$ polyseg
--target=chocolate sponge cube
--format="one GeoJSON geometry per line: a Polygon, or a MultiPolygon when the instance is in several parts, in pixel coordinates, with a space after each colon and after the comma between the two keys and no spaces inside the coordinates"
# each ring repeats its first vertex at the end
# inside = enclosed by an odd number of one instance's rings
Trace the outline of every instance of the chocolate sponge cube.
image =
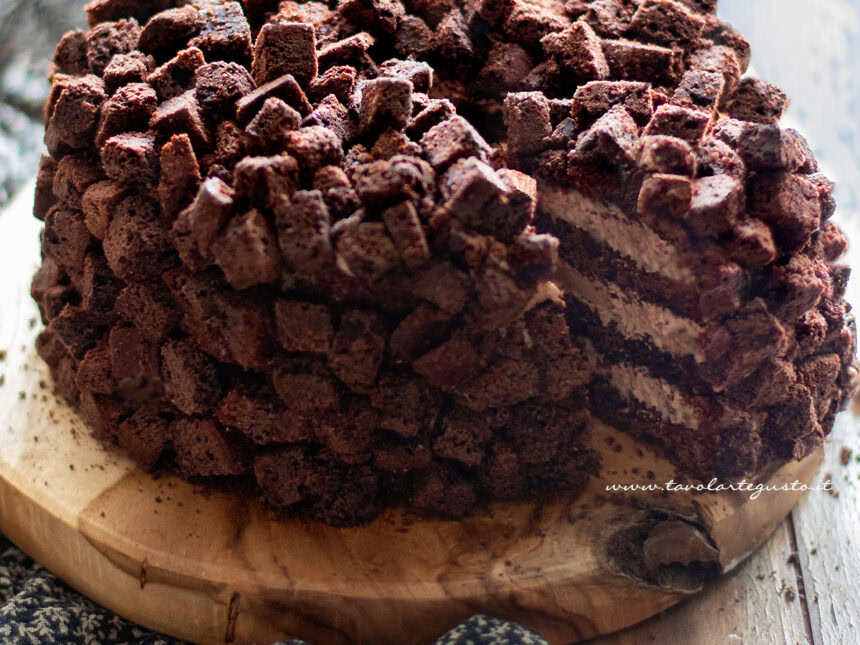
{"type": "Polygon", "coordinates": [[[64,207],[54,207],[48,214],[45,220],[45,228],[42,240],[42,244],[45,255],[53,259],[62,267],[71,272],[79,271],[83,267],[84,259],[92,241],[82,213],[64,207]]]}
{"type": "Polygon", "coordinates": [[[688,217],[693,193],[693,185],[689,178],[682,176],[667,174],[656,173],[644,179],[638,201],[638,212],[650,218],[659,219],[666,216],[678,219],[684,219],[688,217]]]}
{"type": "Polygon", "coordinates": [[[404,79],[388,78],[380,78],[363,84],[362,89],[359,128],[362,133],[366,135],[377,133],[387,128],[394,128],[400,130],[404,130],[410,119],[412,110],[412,96],[413,88],[412,83],[404,79]]]}
{"type": "Polygon", "coordinates": [[[170,240],[168,228],[158,214],[158,205],[146,197],[136,195],[124,199],[117,207],[112,218],[103,242],[104,254],[113,273],[122,280],[132,280],[152,278],[158,275],[168,267],[170,260],[170,240]]]}
{"type": "Polygon", "coordinates": [[[81,299],[81,305],[87,310],[110,312],[114,307],[115,301],[123,285],[112,273],[103,254],[91,250],[86,256],[79,288],[81,299]]]}
{"type": "Polygon", "coordinates": [[[343,157],[343,151],[341,141],[335,132],[323,126],[310,126],[287,132],[284,139],[284,149],[297,160],[303,170],[312,171],[317,168],[328,165],[338,165],[343,157]]]}
{"type": "Polygon", "coordinates": [[[82,198],[82,207],[85,217],[86,225],[91,234],[100,240],[104,240],[114,210],[119,203],[127,196],[128,190],[125,186],[112,180],[106,180],[89,185],[82,198]]]}
{"type": "Polygon", "coordinates": [[[151,17],[143,27],[138,42],[138,47],[141,51],[154,56],[160,61],[167,60],[186,44],[188,40],[197,34],[201,27],[197,8],[191,5],[185,5],[160,12],[151,17]]]}
{"type": "Polygon", "coordinates": [[[654,44],[648,44],[620,39],[620,40],[603,40],[603,49],[610,71],[609,76],[614,78],[661,84],[674,84],[680,79],[683,72],[683,50],[654,44]]]}
{"type": "Polygon", "coordinates": [[[243,290],[259,284],[274,282],[280,274],[280,256],[275,236],[264,216],[255,208],[244,214],[234,217],[213,244],[212,248],[216,262],[222,269],[228,282],[236,289],[243,290]]]}
{"type": "Polygon", "coordinates": [[[644,40],[670,46],[689,46],[697,40],[704,29],[705,21],[700,15],[674,0],[645,0],[634,14],[628,30],[644,40]]]}
{"type": "Polygon", "coordinates": [[[786,173],[773,173],[759,176],[750,189],[750,212],[772,226],[773,232],[784,253],[791,254],[803,249],[819,226],[821,221],[821,205],[816,187],[803,176],[786,173]]]}
{"type": "Polygon", "coordinates": [[[139,282],[126,285],[119,294],[116,301],[116,311],[121,318],[133,324],[147,340],[153,343],[163,343],[179,321],[180,315],[170,293],[161,282],[139,282]]]}
{"type": "Polygon", "coordinates": [[[581,125],[589,125],[615,105],[622,105],[640,125],[645,125],[650,119],[653,113],[653,103],[650,84],[636,81],[593,81],[577,88],[573,98],[570,112],[581,125]]]}
{"type": "Polygon", "coordinates": [[[279,277],[281,264],[277,241],[267,221],[259,211],[253,209],[244,214],[233,218],[221,234],[212,245],[215,260],[222,269],[227,280],[234,289],[246,289],[255,285],[273,282],[279,277]]]}
{"type": "MultiPolygon", "coordinates": [[[[627,30],[639,3],[635,0],[593,0],[578,10],[584,10],[583,20],[593,27],[598,34],[605,38],[619,37],[627,30]]],[[[571,3],[567,3],[566,10],[570,7],[571,3]]]]}
{"type": "Polygon", "coordinates": [[[198,192],[201,182],[200,170],[190,137],[183,133],[172,137],[161,149],[160,158],[160,179],[157,191],[163,215],[172,218],[176,213],[190,204],[198,192]]]}
{"type": "Polygon", "coordinates": [[[374,383],[384,354],[386,343],[386,333],[380,316],[374,312],[359,310],[348,310],[343,313],[338,329],[334,337],[328,356],[328,366],[336,376],[350,387],[359,389],[370,386],[374,383]]]}
{"type": "Polygon", "coordinates": [[[790,130],[784,130],[775,125],[763,124],[744,124],[738,137],[737,150],[746,165],[752,170],[761,171],[794,170],[801,166],[802,162],[803,148],[800,144],[800,140],[793,136],[790,130]]]}
{"type": "Polygon", "coordinates": [[[158,98],[155,90],[145,83],[131,83],[119,88],[103,105],[95,142],[97,146],[102,147],[110,137],[126,132],[143,131],[147,129],[150,119],[158,104],[158,98]]]}
{"type": "Polygon", "coordinates": [[[105,69],[103,77],[108,90],[112,92],[124,85],[132,83],[140,83],[144,82],[155,66],[154,59],[138,51],[125,54],[116,54],[105,69]]]}
{"type": "Polygon", "coordinates": [[[252,46],[250,26],[247,21],[242,6],[237,2],[211,2],[199,7],[198,20],[201,27],[198,34],[188,44],[199,48],[209,60],[224,60],[246,64],[251,60],[252,46]]]}
{"type": "Polygon", "coordinates": [[[550,105],[548,100],[542,92],[521,92],[508,94],[504,102],[503,114],[508,136],[508,144],[511,150],[518,154],[528,154],[540,151],[544,146],[544,139],[553,133],[550,118],[550,105]]]}
{"type": "Polygon", "coordinates": [[[576,22],[563,31],[547,35],[541,41],[545,52],[555,58],[562,73],[574,80],[596,80],[608,78],[610,72],[610,68],[604,53],[601,41],[590,25],[585,22],[576,22]]]}
{"type": "Polygon", "coordinates": [[[701,110],[668,104],[659,107],[654,113],[644,132],[645,136],[662,135],[671,136],[682,139],[693,146],[697,146],[703,138],[711,119],[711,114],[701,110]]]}
{"type": "Polygon", "coordinates": [[[92,140],[92,134],[98,122],[101,104],[107,99],[106,87],[103,80],[93,75],[56,80],[51,96],[46,104],[46,125],[45,142],[50,153],[55,156],[70,149],[80,149],[88,147],[92,140]]]}
{"type": "Polygon", "coordinates": [[[460,116],[454,116],[430,128],[422,137],[421,144],[427,152],[430,163],[438,170],[442,170],[455,161],[465,156],[474,156],[485,161],[489,157],[490,147],[479,133],[467,120],[460,116]]]}
{"type": "Polygon", "coordinates": [[[173,238],[182,263],[191,269],[203,269],[213,261],[212,245],[221,229],[226,223],[232,213],[234,201],[234,191],[219,178],[208,178],[201,186],[193,202],[177,216],[172,228],[173,238]]]}
{"type": "Polygon", "coordinates": [[[408,201],[404,201],[385,210],[382,215],[386,227],[394,242],[404,263],[410,268],[414,269],[420,267],[430,259],[431,255],[426,236],[414,205],[408,201]]]}
{"type": "Polygon", "coordinates": [[[188,135],[196,151],[201,153],[211,147],[213,140],[212,135],[203,119],[200,108],[196,97],[195,90],[189,90],[159,105],[153,114],[150,123],[150,128],[167,137],[180,133],[184,133],[188,135]]]}
{"type": "Polygon", "coordinates": [[[746,199],[743,184],[733,177],[725,175],[700,178],[695,181],[692,201],[687,221],[695,233],[702,236],[716,236],[730,230],[745,207],[746,199]]]}
{"type": "Polygon", "coordinates": [[[90,68],[87,58],[87,33],[79,29],[67,31],[62,37],[55,49],[53,61],[58,71],[63,74],[74,75],[86,74],[90,68]]]}
{"type": "Polygon", "coordinates": [[[145,471],[153,471],[169,443],[168,421],[154,411],[148,410],[139,410],[123,421],[117,429],[117,437],[120,444],[124,447],[135,462],[145,471]]]}
{"type": "Polygon", "coordinates": [[[760,79],[746,78],[741,80],[730,99],[727,111],[733,117],[741,120],[767,124],[776,123],[782,116],[789,103],[787,95],[777,87],[760,79]]]}
{"type": "Polygon", "coordinates": [[[476,231],[493,235],[502,240],[508,240],[519,234],[529,221],[532,211],[531,199],[517,199],[526,195],[518,191],[516,195],[504,180],[488,165],[474,158],[457,161],[447,172],[443,181],[442,190],[447,199],[444,204],[446,209],[476,231]]]}
{"type": "Polygon", "coordinates": [[[155,13],[166,9],[173,4],[172,0],[91,0],[85,7],[88,23],[90,27],[106,21],[117,20],[121,18],[131,16],[140,21],[145,21],[155,13]]]}
{"type": "Polygon", "coordinates": [[[53,180],[52,191],[55,197],[64,201],[67,206],[76,209],[82,209],[82,197],[88,187],[104,178],[103,172],[89,155],[85,154],[78,155],[68,155],[59,160],[53,180]]]}
{"type": "Polygon", "coordinates": [[[101,344],[88,351],[79,364],[75,379],[75,383],[80,390],[94,394],[111,395],[114,391],[116,384],[111,372],[111,355],[106,345],[103,341],[101,344]]]}
{"type": "Polygon", "coordinates": [[[639,129],[636,123],[624,107],[616,105],[594,123],[590,129],[580,135],[576,144],[576,153],[583,157],[601,159],[611,163],[630,164],[634,162],[636,146],[639,138],[639,129]]]}
{"type": "Polygon", "coordinates": [[[215,365],[211,359],[199,349],[192,340],[170,340],[161,347],[161,365],[165,394],[170,401],[184,414],[206,414],[218,402],[222,390],[216,374],[215,365]]]}
{"type": "Polygon", "coordinates": [[[101,157],[105,172],[109,178],[126,185],[134,185],[138,186],[157,183],[159,176],[159,151],[154,137],[150,135],[141,133],[127,133],[109,137],[101,151],[101,157]]]}
{"type": "Polygon", "coordinates": [[[242,457],[242,451],[236,437],[226,435],[213,420],[182,417],[170,423],[169,430],[174,450],[177,466],[185,476],[209,477],[242,474],[246,467],[242,457]]]}
{"type": "Polygon", "coordinates": [[[340,404],[340,397],[335,379],[328,376],[320,366],[298,362],[294,364],[286,361],[276,367],[272,375],[272,383],[280,399],[291,413],[307,417],[324,411],[337,409],[340,404]]]}
{"type": "Polygon", "coordinates": [[[282,299],[275,303],[275,313],[278,337],[281,344],[288,352],[327,354],[330,348],[334,334],[331,310],[328,306],[306,302],[282,299]]]}
{"type": "Polygon", "coordinates": [[[353,226],[347,227],[338,238],[337,245],[338,261],[342,263],[351,275],[363,281],[375,282],[399,263],[399,253],[384,224],[379,222],[363,222],[353,226]]]}
{"type": "Polygon", "coordinates": [[[314,271],[328,262],[332,254],[330,214],[320,191],[296,191],[290,201],[281,201],[275,209],[276,223],[279,245],[284,259],[287,265],[297,271],[314,271]]]}
{"type": "Polygon", "coordinates": [[[182,94],[193,87],[195,70],[205,64],[203,52],[194,46],[180,51],[174,57],[153,71],[146,80],[157,91],[161,101],[166,101],[182,94]]]}
{"type": "Polygon", "coordinates": [[[480,358],[474,346],[469,340],[459,337],[454,337],[416,359],[412,363],[414,370],[431,384],[444,390],[454,390],[475,376],[480,371],[481,365],[480,358]]]}
{"type": "Polygon", "coordinates": [[[315,30],[313,25],[297,22],[272,21],[265,24],[258,34],[254,50],[252,73],[257,84],[261,85],[290,73],[301,85],[306,86],[317,74],[318,69],[315,30]]]}
{"type": "Polygon", "coordinates": [[[764,222],[756,218],[748,218],[737,223],[733,228],[733,238],[730,248],[730,255],[733,260],[744,266],[755,269],[767,266],[777,258],[777,250],[772,231],[764,222]]]}
{"type": "Polygon", "coordinates": [[[257,86],[244,66],[231,62],[217,61],[198,67],[195,71],[195,93],[199,107],[208,118],[215,120],[219,118],[232,116],[236,101],[251,93],[257,86]]]}
{"type": "Polygon", "coordinates": [[[301,115],[295,110],[280,99],[273,97],[266,100],[261,109],[244,130],[244,139],[248,148],[261,150],[270,153],[274,153],[280,150],[285,132],[298,129],[301,123],[301,115]]]}
{"type": "Polygon", "coordinates": [[[93,27],[87,34],[87,58],[89,69],[93,74],[101,75],[115,54],[127,54],[135,49],[140,35],[140,26],[134,18],[119,20],[115,22],[103,22],[93,27]]]}

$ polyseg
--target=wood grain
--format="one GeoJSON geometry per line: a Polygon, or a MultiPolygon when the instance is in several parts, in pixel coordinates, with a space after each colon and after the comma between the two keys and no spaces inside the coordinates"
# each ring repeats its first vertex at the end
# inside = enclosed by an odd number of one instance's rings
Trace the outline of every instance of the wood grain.
{"type": "MultiPolygon", "coordinates": [[[[661,525],[678,529],[677,559],[717,548],[717,569],[728,570],[738,564],[770,534],[800,498],[798,493],[772,493],[751,501],[747,494],[676,494],[642,493],[607,496],[607,483],[635,483],[664,482],[675,475],[670,465],[612,428],[597,426],[595,444],[603,454],[604,471],[579,498],[538,506],[531,504],[501,505],[461,522],[430,521],[391,511],[367,527],[343,529],[274,518],[257,504],[217,490],[202,496],[193,486],[170,475],[154,478],[139,471],[118,451],[105,449],[89,436],[76,414],[50,394],[48,374],[33,350],[37,313],[27,294],[29,277],[38,260],[37,227],[25,195],[0,220],[0,274],[17,278],[0,283],[0,346],[8,351],[0,403],[8,427],[0,429],[0,528],[9,538],[78,590],[112,610],[146,626],[189,640],[208,642],[268,642],[293,635],[317,643],[426,643],[475,613],[486,613],[539,629],[550,643],[564,643],[609,633],[648,618],[700,590],[701,578],[679,565],[645,574],[633,564],[661,525]],[[630,529],[651,531],[645,545],[627,537],[630,529]]],[[[770,475],[773,482],[811,479],[822,457],[819,453],[770,475]]]]}
{"type": "Polygon", "coordinates": [[[860,464],[857,460],[860,455],[860,437],[854,424],[838,423],[832,437],[817,482],[832,479],[832,493],[825,490],[812,490],[809,495],[793,512],[791,518],[797,544],[797,555],[806,591],[806,600],[814,643],[855,643],[860,629],[860,559],[857,554],[860,543],[860,464]]]}
{"type": "Polygon", "coordinates": [[[788,561],[792,548],[789,526],[784,521],[760,549],[734,571],[716,581],[700,594],[640,624],[618,633],[590,641],[591,645],[640,645],[644,643],[693,643],[704,645],[723,643],[803,643],[809,640],[804,624],[802,598],[791,593],[797,588],[794,568],[788,561]]]}
{"type": "MultiPolygon", "coordinates": [[[[799,565],[806,592],[805,600],[814,643],[824,644],[857,642],[860,631],[860,522],[860,438],[856,422],[860,409],[860,400],[854,400],[852,413],[839,416],[828,444],[825,459],[813,489],[791,515],[791,526],[795,538],[799,565]],[[832,479],[832,490],[826,490],[819,484],[832,479]]],[[[849,239],[855,241],[840,262],[860,268],[860,214],[848,211],[837,214],[837,221],[849,239]]],[[[846,299],[856,305],[860,302],[860,276],[856,271],[847,288],[846,299]]]]}
{"type": "MultiPolygon", "coordinates": [[[[812,642],[818,644],[857,642],[860,631],[860,558],[857,553],[860,542],[860,437],[856,420],[860,412],[860,399],[855,398],[851,415],[845,414],[837,419],[815,487],[789,517],[795,541],[799,566],[805,590],[805,604],[812,634],[812,642]],[[827,481],[831,482],[831,487],[820,486],[827,481]]],[[[840,262],[855,268],[845,299],[856,306],[860,303],[860,277],[856,270],[860,265],[860,212],[844,209],[837,214],[837,222],[853,243],[840,262]]],[[[858,207],[857,186],[852,186],[854,205],[858,207]]],[[[854,7],[855,25],[860,23],[860,14],[854,7]]],[[[860,44],[854,42],[853,49],[860,52],[860,44]]]]}
{"type": "MultiPolygon", "coordinates": [[[[824,172],[837,182],[838,209],[835,220],[854,242],[843,262],[856,268],[846,295],[849,302],[860,305],[860,281],[856,272],[860,262],[860,153],[857,143],[860,133],[857,105],[860,100],[860,5],[854,0],[829,0],[815,4],[814,11],[807,0],[720,0],[721,14],[752,42],[753,63],[762,77],[782,87],[793,98],[784,121],[806,134],[824,172]]],[[[856,553],[860,539],[860,446],[856,420],[860,410],[855,402],[854,417],[843,415],[837,423],[826,450],[826,458],[817,482],[830,472],[836,497],[824,491],[813,490],[791,515],[787,529],[794,538],[801,577],[806,592],[804,605],[813,643],[856,643],[860,632],[860,559],[856,553]],[[841,464],[843,448],[852,452],[845,465],[841,464]]]]}

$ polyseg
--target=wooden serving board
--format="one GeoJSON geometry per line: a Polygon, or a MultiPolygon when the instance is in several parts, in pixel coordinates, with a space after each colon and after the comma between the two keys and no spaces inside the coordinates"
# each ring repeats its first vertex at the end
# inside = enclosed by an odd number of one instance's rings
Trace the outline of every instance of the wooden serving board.
{"type": "MultiPolygon", "coordinates": [[[[201,491],[173,476],[152,477],[138,470],[121,451],[106,449],[91,438],[78,416],[52,394],[48,373],[33,349],[39,315],[28,294],[29,280],[38,263],[38,222],[30,216],[30,187],[0,218],[0,348],[7,351],[0,372],[0,530],[43,565],[93,600],[147,627],[197,642],[268,643],[291,636],[317,644],[364,643],[428,643],[473,614],[486,613],[537,628],[552,643],[566,643],[619,630],[664,610],[703,587],[702,566],[682,566],[692,561],[712,561],[711,570],[725,573],[754,551],[795,506],[803,492],[766,492],[753,501],[748,493],[611,493],[607,484],[662,484],[675,476],[672,467],[646,447],[607,426],[597,426],[595,443],[604,460],[603,472],[580,497],[546,504],[500,505],[459,523],[427,520],[392,511],[366,527],[347,529],[277,519],[255,503],[224,492],[201,491]],[[660,565],[674,559],[682,564],[660,565]]],[[[763,477],[770,484],[810,481],[822,460],[821,450],[799,463],[792,463],[763,477]]]]}

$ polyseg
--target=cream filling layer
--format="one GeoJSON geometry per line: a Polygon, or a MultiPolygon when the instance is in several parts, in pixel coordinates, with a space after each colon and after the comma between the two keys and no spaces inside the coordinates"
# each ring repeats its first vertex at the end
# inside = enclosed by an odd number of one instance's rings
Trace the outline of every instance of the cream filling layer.
{"type": "Polygon", "coordinates": [[[604,326],[614,323],[621,334],[628,338],[638,340],[649,340],[660,350],[675,355],[690,355],[698,364],[706,361],[701,339],[706,330],[702,325],[688,318],[681,317],[665,307],[643,301],[633,293],[624,291],[615,284],[598,282],[582,274],[566,263],[560,263],[556,279],[565,292],[579,299],[597,314],[604,326]]]}
{"type": "Polygon", "coordinates": [[[628,258],[646,271],[657,274],[684,284],[694,286],[696,282],[695,272],[687,265],[683,254],[675,247],[659,236],[649,227],[628,217],[618,207],[596,201],[573,189],[563,189],[546,182],[538,181],[539,201],[541,208],[555,219],[561,219],[586,232],[600,242],[605,244],[624,257],[628,258]]]}
{"type": "Polygon", "coordinates": [[[626,399],[637,401],[649,408],[657,410],[668,422],[690,428],[698,428],[703,422],[703,412],[689,402],[689,397],[665,380],[653,377],[644,367],[617,363],[606,365],[603,356],[599,354],[590,341],[585,340],[585,349],[587,357],[599,374],[608,380],[611,385],[626,399]]]}

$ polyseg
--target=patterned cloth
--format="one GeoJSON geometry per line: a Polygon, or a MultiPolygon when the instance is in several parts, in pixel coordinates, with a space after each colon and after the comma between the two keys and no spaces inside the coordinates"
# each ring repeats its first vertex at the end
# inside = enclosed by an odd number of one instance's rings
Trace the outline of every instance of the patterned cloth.
{"type": "MultiPolygon", "coordinates": [[[[182,645],[183,642],[147,630],[126,621],[75,592],[0,536],[0,642],[4,645],[119,645],[123,644],[162,645],[182,645]]],[[[485,616],[476,616],[439,639],[435,645],[547,645],[536,631],[485,616]]],[[[299,641],[289,641],[277,645],[307,645],[299,641]]]]}
{"type": "Polygon", "coordinates": [[[140,628],[107,611],[69,588],[45,569],[31,560],[4,538],[0,536],[0,641],[5,645],[70,645],[74,644],[99,645],[129,643],[152,645],[175,645],[181,642],[140,628]]]}

